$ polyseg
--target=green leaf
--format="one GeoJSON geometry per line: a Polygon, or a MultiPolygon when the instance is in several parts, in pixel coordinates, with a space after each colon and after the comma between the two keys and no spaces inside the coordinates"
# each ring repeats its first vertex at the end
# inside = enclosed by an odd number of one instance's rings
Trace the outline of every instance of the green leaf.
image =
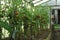
{"type": "Polygon", "coordinates": [[[3,27],[4,28],[10,32],[11,32],[11,26],[8,25],[8,23],[0,21],[0,27],[3,27]]]}

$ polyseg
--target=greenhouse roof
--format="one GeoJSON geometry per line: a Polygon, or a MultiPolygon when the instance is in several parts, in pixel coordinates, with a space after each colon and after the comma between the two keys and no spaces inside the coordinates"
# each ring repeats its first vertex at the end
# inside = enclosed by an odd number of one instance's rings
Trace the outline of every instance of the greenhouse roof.
{"type": "Polygon", "coordinates": [[[49,6],[56,5],[60,5],[60,0],[51,0],[41,5],[51,5],[49,6]]]}
{"type": "Polygon", "coordinates": [[[39,5],[48,1],[50,0],[35,0],[31,2],[35,5],[33,6],[35,6],[39,5]]]}

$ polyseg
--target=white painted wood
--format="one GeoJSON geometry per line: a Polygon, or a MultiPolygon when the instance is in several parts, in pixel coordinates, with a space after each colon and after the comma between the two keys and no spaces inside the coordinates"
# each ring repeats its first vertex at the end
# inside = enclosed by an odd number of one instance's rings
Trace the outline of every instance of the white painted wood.
{"type": "Polygon", "coordinates": [[[42,0],[44,1],[40,1],[34,4],[34,6],[36,6],[46,2],[50,0],[42,0]]]}
{"type": "Polygon", "coordinates": [[[55,7],[50,7],[53,9],[60,9],[60,6],[53,6],[55,7]]]}
{"type": "Polygon", "coordinates": [[[58,11],[59,10],[55,9],[55,16],[56,22],[58,25],[58,11]]]}
{"type": "Polygon", "coordinates": [[[40,1],[41,0],[35,0],[31,2],[36,3],[40,1]]]}

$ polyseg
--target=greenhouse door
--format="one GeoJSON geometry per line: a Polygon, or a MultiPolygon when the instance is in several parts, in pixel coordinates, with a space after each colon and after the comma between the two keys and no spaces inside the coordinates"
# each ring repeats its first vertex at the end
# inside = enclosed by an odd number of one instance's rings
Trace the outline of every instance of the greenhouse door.
{"type": "Polygon", "coordinates": [[[53,9],[52,11],[52,15],[54,15],[54,21],[56,24],[60,24],[60,9],[53,9]]]}
{"type": "Polygon", "coordinates": [[[58,24],[58,13],[57,9],[52,9],[52,15],[50,15],[54,17],[53,23],[54,22],[56,24],[58,24]]]}
{"type": "Polygon", "coordinates": [[[52,9],[52,16],[54,16],[54,18],[53,22],[56,24],[60,24],[60,9],[52,9]]]}
{"type": "Polygon", "coordinates": [[[51,21],[54,23],[52,27],[52,34],[51,38],[52,36],[51,40],[60,40],[60,9],[52,9],[52,15],[50,16],[53,16],[54,20],[51,21]]]}

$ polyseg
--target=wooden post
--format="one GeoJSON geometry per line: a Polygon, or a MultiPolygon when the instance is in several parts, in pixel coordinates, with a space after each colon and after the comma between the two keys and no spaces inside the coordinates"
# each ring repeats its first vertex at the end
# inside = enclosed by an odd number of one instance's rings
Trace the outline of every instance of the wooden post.
{"type": "MultiPolygon", "coordinates": [[[[54,22],[56,20],[52,19],[51,15],[53,14],[51,12],[50,18],[51,16],[50,23],[51,21],[50,27],[51,25],[51,39],[49,40],[55,40],[55,33],[54,22]]],[[[53,16],[55,14],[54,12],[53,16]]]]}

